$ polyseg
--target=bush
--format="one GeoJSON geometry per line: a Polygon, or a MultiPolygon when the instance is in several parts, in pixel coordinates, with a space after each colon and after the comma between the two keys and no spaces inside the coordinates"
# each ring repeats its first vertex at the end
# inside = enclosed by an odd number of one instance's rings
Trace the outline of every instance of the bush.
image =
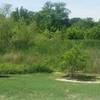
{"type": "Polygon", "coordinates": [[[8,51],[7,50],[11,47],[12,43],[11,41],[13,36],[12,30],[13,28],[13,21],[12,20],[8,20],[4,18],[1,19],[0,17],[0,53],[4,53],[8,51]]]}
{"type": "Polygon", "coordinates": [[[91,28],[86,31],[85,36],[86,39],[95,40],[100,40],[100,28],[95,26],[96,27],[91,28]]]}
{"type": "Polygon", "coordinates": [[[23,22],[19,22],[21,23],[16,23],[14,29],[13,27],[13,31],[14,35],[12,39],[13,47],[18,50],[23,49],[27,49],[32,46],[33,46],[34,42],[34,37],[33,32],[30,28],[30,26],[28,26],[23,22]],[[31,31],[30,32],[30,30],[31,30],[31,31]]]}
{"type": "Polygon", "coordinates": [[[75,46],[64,54],[62,63],[63,65],[63,69],[68,71],[68,73],[71,73],[69,74],[73,76],[74,73],[78,71],[82,71],[86,68],[87,64],[88,58],[87,54],[84,52],[83,51],[80,47],[79,45],[75,45],[75,46]]]}
{"type": "Polygon", "coordinates": [[[33,65],[29,68],[32,69],[30,71],[31,73],[35,72],[37,73],[40,72],[38,73],[42,72],[49,73],[53,72],[53,70],[47,66],[40,64],[35,64],[37,65],[33,65]]]}
{"type": "Polygon", "coordinates": [[[3,74],[20,74],[33,73],[37,73],[35,72],[39,73],[37,72],[43,72],[50,73],[53,71],[51,69],[45,66],[39,64],[37,65],[31,65],[19,64],[15,64],[3,63],[5,64],[0,64],[0,72],[1,76],[3,74]]]}
{"type": "Polygon", "coordinates": [[[66,32],[67,32],[67,38],[69,39],[73,39],[77,40],[78,39],[84,39],[84,30],[82,29],[79,28],[81,27],[77,27],[73,26],[75,27],[71,26],[73,27],[68,28],[66,32]]]}

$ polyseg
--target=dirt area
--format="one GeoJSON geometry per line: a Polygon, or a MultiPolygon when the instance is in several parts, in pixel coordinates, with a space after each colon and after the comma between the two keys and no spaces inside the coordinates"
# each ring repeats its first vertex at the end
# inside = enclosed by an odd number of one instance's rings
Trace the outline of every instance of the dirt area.
{"type": "Polygon", "coordinates": [[[77,83],[92,83],[90,84],[96,83],[94,84],[99,83],[100,83],[100,81],[81,81],[75,80],[71,79],[73,80],[65,79],[55,79],[58,81],[70,82],[77,83]]]}

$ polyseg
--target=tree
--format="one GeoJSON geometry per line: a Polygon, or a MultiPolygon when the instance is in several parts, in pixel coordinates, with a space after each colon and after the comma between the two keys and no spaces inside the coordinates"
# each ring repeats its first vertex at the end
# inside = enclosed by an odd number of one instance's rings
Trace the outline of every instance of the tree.
{"type": "Polygon", "coordinates": [[[94,26],[96,27],[93,27],[87,30],[85,34],[85,39],[91,39],[100,40],[100,27],[98,26],[94,26]]]}
{"type": "Polygon", "coordinates": [[[73,76],[75,73],[75,72],[80,71],[82,71],[86,68],[88,59],[87,53],[83,51],[80,47],[80,45],[75,45],[73,48],[68,51],[64,53],[63,58],[63,62],[62,60],[63,65],[63,69],[68,71],[69,74],[72,78],[73,76]]]}
{"type": "Polygon", "coordinates": [[[21,20],[27,24],[28,24],[32,23],[34,12],[28,10],[22,7],[20,8],[16,8],[15,11],[14,10],[11,14],[11,16],[14,20],[15,21],[20,21],[21,20]]]}
{"type": "Polygon", "coordinates": [[[60,31],[62,28],[62,27],[70,25],[69,24],[69,20],[68,16],[70,12],[70,10],[66,8],[66,4],[62,2],[60,3],[54,3],[55,11],[55,17],[54,21],[55,21],[54,25],[56,29],[60,31]]]}
{"type": "Polygon", "coordinates": [[[86,30],[80,28],[79,26],[73,25],[74,26],[70,26],[69,29],[68,27],[66,31],[67,39],[74,39],[72,40],[84,39],[84,34],[86,30]]]}
{"type": "Polygon", "coordinates": [[[39,29],[44,31],[47,30],[49,31],[49,38],[51,38],[51,34],[52,32],[56,32],[57,30],[61,31],[63,27],[64,27],[68,26],[69,22],[68,24],[69,19],[68,16],[70,12],[65,6],[66,6],[66,4],[61,2],[62,3],[58,3],[46,2],[44,6],[40,12],[39,10],[38,14],[37,12],[35,16],[37,24],[37,25],[39,28],[39,29]]]}
{"type": "Polygon", "coordinates": [[[77,26],[81,28],[82,29],[86,29],[91,28],[95,26],[95,23],[92,18],[87,18],[83,19],[79,18],[73,18],[70,20],[70,24],[73,26],[77,26]]]}
{"type": "Polygon", "coordinates": [[[82,20],[81,18],[71,18],[69,22],[70,23],[70,27],[71,26],[78,22],[82,20]]]}
{"type": "Polygon", "coordinates": [[[31,26],[26,25],[26,23],[22,21],[18,22],[16,22],[14,27],[12,31],[13,31],[14,35],[13,34],[12,42],[15,49],[20,49],[18,50],[23,49],[27,49],[33,45],[34,35],[32,34],[34,34],[32,30],[30,30],[31,28],[31,26]]]}
{"type": "Polygon", "coordinates": [[[0,14],[4,16],[5,17],[9,17],[11,12],[12,5],[10,4],[5,4],[1,7],[3,8],[0,8],[0,14]]]}
{"type": "Polygon", "coordinates": [[[12,28],[13,30],[13,21],[11,19],[7,19],[4,17],[0,17],[0,52],[6,52],[9,47],[11,46],[11,42],[13,35],[12,28]]]}
{"type": "MultiPolygon", "coordinates": [[[[69,39],[84,39],[88,36],[90,28],[91,29],[93,29],[94,26],[96,26],[96,24],[93,20],[92,18],[80,19],[82,18],[73,18],[71,19],[70,20],[70,26],[67,30],[66,32],[68,40],[69,39]]],[[[91,30],[91,37],[93,33],[92,32],[91,30]]],[[[88,38],[87,37],[87,39],[88,39],[88,38]]]]}

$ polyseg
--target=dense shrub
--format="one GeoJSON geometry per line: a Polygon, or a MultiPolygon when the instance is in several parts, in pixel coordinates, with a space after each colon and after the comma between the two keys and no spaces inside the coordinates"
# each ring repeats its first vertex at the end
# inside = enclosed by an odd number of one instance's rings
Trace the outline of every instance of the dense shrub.
{"type": "Polygon", "coordinates": [[[12,39],[13,47],[16,49],[20,49],[18,50],[22,49],[26,49],[32,46],[34,44],[33,40],[34,40],[33,36],[34,38],[33,32],[30,30],[31,28],[27,26],[24,22],[19,22],[21,23],[16,23],[14,29],[13,27],[13,31],[14,35],[12,39]]]}
{"type": "Polygon", "coordinates": [[[29,65],[25,64],[27,65],[23,64],[17,64],[3,63],[5,64],[0,64],[0,74],[21,74],[30,73],[34,73],[43,72],[50,73],[54,70],[51,69],[46,66],[44,66],[40,64],[34,64],[36,65],[32,64],[34,65],[29,65]]]}
{"type": "MultiPolygon", "coordinates": [[[[91,62],[92,69],[94,66],[94,72],[98,71],[99,62],[99,57],[94,57],[100,54],[96,50],[97,48],[99,52],[100,46],[100,41],[96,41],[100,39],[100,21],[96,22],[91,18],[81,19],[83,18],[75,18],[69,19],[69,15],[70,11],[66,8],[65,3],[59,3],[47,2],[41,10],[37,12],[29,11],[27,10],[29,9],[24,9],[23,7],[15,9],[16,10],[11,12],[11,16],[4,16],[0,11],[0,64],[0,73],[22,73],[43,72],[51,72],[57,69],[61,69],[68,70],[73,73],[74,72],[82,70],[87,66],[87,60],[88,58],[84,52],[79,46],[75,46],[76,44],[81,42],[82,41],[83,41],[86,48],[91,54],[91,62]],[[61,61],[60,56],[64,55],[61,61]],[[63,67],[59,65],[63,62],[63,67]],[[94,60],[94,64],[92,64],[93,59],[94,60]]],[[[4,8],[4,13],[6,13],[5,9],[4,8]]]]}
{"type": "Polygon", "coordinates": [[[100,40],[100,28],[95,26],[95,27],[88,29],[85,34],[85,38],[87,39],[96,40],[100,40]]]}
{"type": "Polygon", "coordinates": [[[68,71],[68,74],[69,72],[72,76],[75,72],[80,71],[85,71],[83,70],[87,67],[87,63],[88,59],[86,58],[88,58],[86,53],[81,49],[79,45],[75,45],[73,48],[66,52],[65,53],[62,58],[63,60],[62,61],[63,69],[68,71]]]}
{"type": "Polygon", "coordinates": [[[71,26],[73,27],[68,28],[66,32],[68,40],[69,39],[76,39],[74,40],[80,39],[84,39],[84,33],[83,29],[80,29],[80,27],[75,26],[71,26]]]}
{"type": "Polygon", "coordinates": [[[29,68],[32,69],[30,71],[31,73],[36,72],[36,73],[41,72],[50,73],[54,71],[49,67],[41,64],[34,64],[36,65],[31,65],[33,66],[29,68]]]}
{"type": "Polygon", "coordinates": [[[0,19],[0,52],[5,52],[9,49],[12,44],[11,42],[13,35],[12,29],[13,27],[13,21],[9,19],[1,18],[0,19]]]}

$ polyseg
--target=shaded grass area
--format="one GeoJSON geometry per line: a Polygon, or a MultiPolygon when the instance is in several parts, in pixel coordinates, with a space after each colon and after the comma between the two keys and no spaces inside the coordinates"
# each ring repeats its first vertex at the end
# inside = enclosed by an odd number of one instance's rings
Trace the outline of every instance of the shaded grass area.
{"type": "Polygon", "coordinates": [[[91,75],[87,74],[89,75],[85,74],[75,74],[72,76],[73,75],[68,75],[61,77],[65,79],[71,80],[84,81],[92,81],[90,82],[95,81],[99,80],[99,78],[95,75],[91,75]]]}
{"type": "Polygon", "coordinates": [[[55,75],[51,74],[32,74],[28,75],[12,75],[8,78],[0,78],[0,100],[99,100],[100,96],[100,84],[82,84],[74,83],[60,82],[55,80],[55,75]]]}

